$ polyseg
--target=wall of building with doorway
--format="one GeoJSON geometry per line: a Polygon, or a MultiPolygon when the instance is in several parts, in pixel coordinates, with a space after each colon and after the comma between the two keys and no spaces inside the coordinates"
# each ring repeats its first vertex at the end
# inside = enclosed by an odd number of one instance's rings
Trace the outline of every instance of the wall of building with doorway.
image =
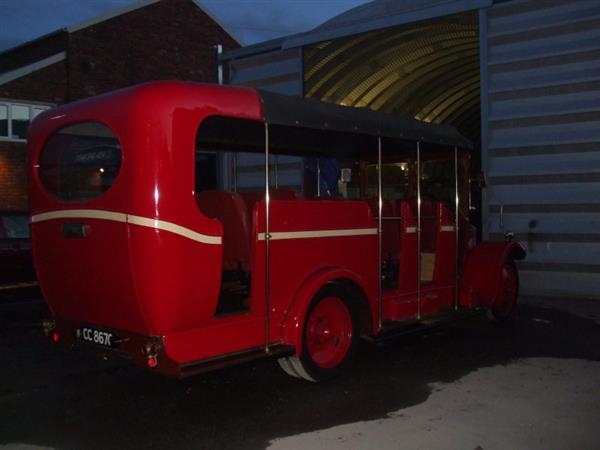
{"type": "Polygon", "coordinates": [[[239,47],[239,41],[229,32],[198,2],[191,0],[147,0],[82,23],[70,26],[0,54],[0,209],[27,211],[27,193],[25,176],[26,144],[26,130],[29,122],[42,110],[62,103],[76,100],[147,81],[169,79],[211,82],[216,82],[216,58],[215,45],[222,45],[227,51],[239,47]]]}
{"type": "Polygon", "coordinates": [[[509,230],[528,247],[528,258],[520,264],[522,293],[531,295],[572,296],[600,299],[600,83],[600,4],[594,0],[518,0],[446,1],[376,0],[343,13],[310,31],[228,52],[220,60],[232,69],[231,82],[358,107],[368,107],[392,113],[408,113],[423,120],[452,124],[473,140],[477,149],[474,172],[479,168],[479,159],[487,179],[479,212],[484,237],[500,241],[509,230]]]}

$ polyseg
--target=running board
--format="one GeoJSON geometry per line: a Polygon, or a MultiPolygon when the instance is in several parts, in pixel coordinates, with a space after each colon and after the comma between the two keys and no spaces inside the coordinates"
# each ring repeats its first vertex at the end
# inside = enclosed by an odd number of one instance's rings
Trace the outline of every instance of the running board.
{"type": "Polygon", "coordinates": [[[483,309],[470,309],[462,309],[455,312],[453,311],[423,318],[420,320],[411,320],[390,322],[384,323],[382,328],[377,336],[369,335],[363,336],[363,339],[377,345],[384,345],[402,336],[409,334],[417,333],[428,330],[469,318],[482,315],[487,310],[483,309]]]}
{"type": "Polygon", "coordinates": [[[284,357],[293,355],[295,352],[295,348],[291,346],[282,344],[274,344],[269,347],[268,354],[263,346],[239,352],[232,353],[225,355],[207,359],[186,363],[179,366],[179,378],[184,378],[194,375],[231,366],[250,362],[263,359],[271,359],[284,357]]]}

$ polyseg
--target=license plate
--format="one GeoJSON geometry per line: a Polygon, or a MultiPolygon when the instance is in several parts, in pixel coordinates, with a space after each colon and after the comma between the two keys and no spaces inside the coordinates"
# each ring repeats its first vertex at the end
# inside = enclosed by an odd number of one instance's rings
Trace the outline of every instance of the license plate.
{"type": "Polygon", "coordinates": [[[117,347],[119,342],[118,336],[112,332],[107,331],[93,328],[85,327],[76,330],[76,334],[77,338],[85,342],[91,343],[97,345],[105,347],[117,347]]]}

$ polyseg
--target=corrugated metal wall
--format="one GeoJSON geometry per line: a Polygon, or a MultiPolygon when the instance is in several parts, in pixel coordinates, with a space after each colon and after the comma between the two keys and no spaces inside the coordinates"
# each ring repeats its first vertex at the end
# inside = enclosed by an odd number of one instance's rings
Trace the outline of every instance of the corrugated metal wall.
{"type": "Polygon", "coordinates": [[[230,61],[229,66],[229,84],[249,86],[289,95],[303,95],[302,55],[301,49],[296,48],[288,50],[278,50],[230,61]]]}
{"type": "MultiPolygon", "coordinates": [[[[229,84],[248,86],[288,95],[303,96],[302,51],[297,49],[271,51],[229,62],[229,84]]],[[[237,185],[240,190],[257,190],[264,188],[264,159],[262,155],[243,154],[238,158],[237,185]]],[[[284,156],[278,158],[278,172],[279,186],[298,190],[302,188],[303,163],[300,158],[284,156]]],[[[270,179],[274,181],[275,177],[272,172],[270,179]]]]}
{"type": "Polygon", "coordinates": [[[482,85],[488,89],[483,102],[483,158],[488,177],[487,202],[487,230],[491,238],[501,239],[500,209],[503,210],[504,229],[514,231],[519,239],[528,245],[528,258],[520,265],[522,293],[549,296],[561,295],[600,298],[600,2],[596,0],[552,0],[522,1],[516,0],[497,4],[482,12],[483,60],[488,70],[482,74],[482,85]]]}

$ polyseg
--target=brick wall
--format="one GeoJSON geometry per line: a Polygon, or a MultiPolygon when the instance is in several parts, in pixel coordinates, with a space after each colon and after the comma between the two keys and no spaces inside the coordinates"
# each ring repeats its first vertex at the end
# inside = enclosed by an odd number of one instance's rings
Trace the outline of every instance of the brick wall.
{"type": "MultiPolygon", "coordinates": [[[[59,31],[26,45],[7,51],[0,55],[0,73],[24,66],[60,52],[67,50],[67,59],[0,86],[0,98],[38,102],[63,103],[150,80],[171,79],[216,82],[216,63],[214,45],[221,44],[226,51],[239,46],[224,30],[190,0],[161,0],[161,1],[71,33],[59,31]]],[[[0,209],[27,210],[26,155],[24,143],[0,142],[0,209]]]]}
{"type": "Polygon", "coordinates": [[[66,85],[67,67],[65,60],[44,68],[0,86],[0,98],[16,100],[28,100],[34,102],[65,103],[67,96],[67,83],[66,85]]]}
{"type": "Polygon", "coordinates": [[[0,142],[0,210],[11,210],[28,211],[27,191],[26,160],[25,144],[13,142],[0,142]]]}
{"type": "Polygon", "coordinates": [[[227,49],[239,47],[236,42],[190,0],[164,0],[69,34],[69,61],[68,72],[70,101],[130,85],[152,80],[169,79],[215,82],[216,65],[214,45],[221,44],[227,49]]]}

